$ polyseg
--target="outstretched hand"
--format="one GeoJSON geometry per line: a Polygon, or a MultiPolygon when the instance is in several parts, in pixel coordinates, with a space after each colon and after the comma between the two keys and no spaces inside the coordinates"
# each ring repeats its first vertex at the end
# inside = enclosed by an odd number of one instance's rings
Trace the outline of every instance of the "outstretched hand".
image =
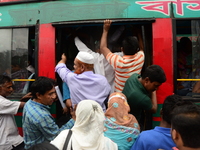
{"type": "Polygon", "coordinates": [[[58,63],[58,64],[61,63],[66,63],[67,59],[66,55],[63,53],[61,57],[61,59],[58,63]]]}
{"type": "Polygon", "coordinates": [[[61,57],[62,60],[66,62],[67,60],[67,58],[65,54],[63,53],[61,57]]]}
{"type": "Polygon", "coordinates": [[[104,30],[107,31],[110,29],[110,26],[112,22],[113,21],[107,19],[105,20],[104,21],[104,30]]]}
{"type": "Polygon", "coordinates": [[[28,93],[20,99],[20,101],[25,102],[29,100],[31,97],[32,99],[32,93],[30,92],[28,93]]]}

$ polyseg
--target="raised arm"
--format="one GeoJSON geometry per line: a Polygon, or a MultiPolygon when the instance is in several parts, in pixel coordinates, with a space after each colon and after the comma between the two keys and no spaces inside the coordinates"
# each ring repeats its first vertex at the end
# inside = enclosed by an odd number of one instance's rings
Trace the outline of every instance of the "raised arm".
{"type": "Polygon", "coordinates": [[[59,61],[55,68],[55,70],[58,74],[62,80],[63,81],[67,83],[68,83],[67,80],[68,73],[69,74],[74,74],[72,71],[67,68],[65,62],[66,64],[67,58],[65,54],[62,54],[61,60],[59,61]]]}
{"type": "Polygon", "coordinates": [[[112,22],[111,20],[105,20],[104,22],[103,31],[100,44],[100,51],[104,56],[104,57],[108,56],[106,55],[111,52],[108,48],[107,45],[107,37],[110,26],[112,22]]]}

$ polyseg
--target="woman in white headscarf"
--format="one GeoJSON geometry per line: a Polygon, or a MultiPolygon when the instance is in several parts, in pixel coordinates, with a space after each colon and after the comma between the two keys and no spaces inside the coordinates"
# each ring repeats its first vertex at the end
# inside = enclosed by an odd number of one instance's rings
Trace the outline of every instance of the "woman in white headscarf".
{"type": "MultiPolygon", "coordinates": [[[[118,149],[116,144],[108,138],[104,136],[103,129],[104,131],[104,122],[105,118],[104,113],[101,106],[96,102],[92,100],[84,100],[80,102],[79,103],[76,110],[76,120],[74,126],[71,130],[72,130],[72,135],[69,141],[69,143],[66,150],[72,150],[70,149],[77,150],[116,150],[118,149]]],[[[59,150],[63,150],[64,144],[69,131],[70,130],[63,130],[52,142],[51,140],[51,144],[55,145],[59,150]]]]}

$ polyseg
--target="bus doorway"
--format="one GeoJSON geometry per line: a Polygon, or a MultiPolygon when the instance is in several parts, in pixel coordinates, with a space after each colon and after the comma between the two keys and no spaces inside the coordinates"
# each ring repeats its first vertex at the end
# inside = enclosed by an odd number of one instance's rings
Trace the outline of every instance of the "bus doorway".
{"type": "MultiPolygon", "coordinates": [[[[73,63],[76,56],[79,51],[76,46],[73,39],[77,36],[86,46],[94,52],[98,52],[101,37],[103,28],[103,20],[93,20],[91,21],[83,21],[67,22],[55,23],[51,24],[56,27],[56,63],[60,60],[62,53],[65,53],[67,57],[67,66],[73,70],[73,63]]],[[[128,36],[135,36],[138,38],[140,45],[140,49],[143,49],[145,54],[145,63],[143,69],[152,64],[152,25],[153,19],[146,20],[122,19],[120,20],[114,19],[110,28],[108,36],[108,46],[112,52],[121,52],[121,44],[123,39],[128,36]],[[141,39],[139,39],[138,34],[141,35],[141,39]]],[[[145,111],[147,118],[144,117],[144,123],[145,129],[152,129],[152,115],[145,111]]],[[[62,111],[61,106],[58,102],[57,107],[57,114],[58,118],[62,115],[62,111]]],[[[62,92],[62,82],[60,78],[56,76],[59,87],[62,92]]]]}

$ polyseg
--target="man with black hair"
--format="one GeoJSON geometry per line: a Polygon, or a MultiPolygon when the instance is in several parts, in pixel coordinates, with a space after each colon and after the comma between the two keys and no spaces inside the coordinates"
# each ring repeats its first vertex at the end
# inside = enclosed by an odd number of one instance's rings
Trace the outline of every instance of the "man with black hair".
{"type": "Polygon", "coordinates": [[[123,57],[115,54],[111,52],[107,45],[107,37],[110,26],[112,21],[110,20],[105,20],[104,23],[103,31],[100,44],[100,51],[104,56],[113,68],[114,68],[115,72],[115,91],[118,92],[122,92],[124,85],[126,81],[132,74],[136,73],[140,74],[144,63],[144,54],[143,50],[140,50],[138,41],[136,37],[130,36],[125,38],[122,43],[122,47],[121,49],[124,55],[123,57]]]}
{"type": "Polygon", "coordinates": [[[32,99],[29,100],[25,105],[23,112],[23,117],[22,121],[23,125],[24,141],[25,145],[25,149],[27,149],[34,145],[41,143],[45,141],[50,141],[54,139],[62,130],[72,128],[74,124],[74,120],[72,119],[70,120],[60,128],[58,126],[55,122],[53,117],[52,116],[49,111],[50,107],[48,106],[51,105],[56,100],[55,81],[52,79],[45,77],[38,77],[34,83],[31,86],[32,99]]]}
{"type": "Polygon", "coordinates": [[[122,92],[122,93],[126,95],[128,103],[129,103],[130,107],[130,113],[134,115],[142,127],[141,120],[141,114],[143,110],[151,111],[151,112],[155,113],[157,110],[157,106],[156,91],[160,85],[166,81],[166,77],[164,72],[162,68],[160,66],[156,65],[152,65],[148,67],[147,67],[141,77],[139,74],[134,74],[126,81],[125,86],[122,92]]]}
{"type": "Polygon", "coordinates": [[[0,128],[1,126],[0,135],[0,149],[3,150],[23,150],[24,144],[23,139],[19,134],[14,117],[14,115],[18,112],[19,108],[23,108],[25,103],[26,102],[12,101],[8,100],[6,97],[10,95],[13,91],[13,85],[12,81],[10,77],[4,75],[0,75],[0,128]]]}
{"type": "Polygon", "coordinates": [[[169,95],[171,96],[167,96],[160,111],[160,116],[161,118],[160,125],[151,130],[143,131],[141,133],[132,147],[131,150],[156,150],[158,149],[171,150],[173,146],[174,147],[176,146],[171,137],[171,133],[170,132],[171,128],[171,124],[172,112],[178,102],[183,102],[182,97],[177,95],[169,95]]]}
{"type": "Polygon", "coordinates": [[[171,132],[173,141],[175,142],[179,150],[199,150],[200,148],[200,106],[193,103],[191,103],[189,104],[180,106],[173,110],[173,114],[171,122],[172,128],[171,126],[172,130],[171,132]]]}

